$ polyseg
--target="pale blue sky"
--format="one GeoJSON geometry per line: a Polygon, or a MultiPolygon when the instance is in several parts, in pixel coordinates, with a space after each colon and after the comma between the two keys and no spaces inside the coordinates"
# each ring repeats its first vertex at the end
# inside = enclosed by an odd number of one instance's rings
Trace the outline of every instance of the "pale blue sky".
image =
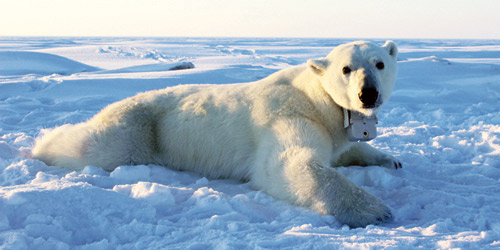
{"type": "Polygon", "coordinates": [[[382,0],[378,1],[372,0],[243,0],[12,0],[0,0],[0,36],[197,36],[236,36],[259,37],[314,37],[367,38],[493,38],[500,39],[500,0],[382,0]]]}

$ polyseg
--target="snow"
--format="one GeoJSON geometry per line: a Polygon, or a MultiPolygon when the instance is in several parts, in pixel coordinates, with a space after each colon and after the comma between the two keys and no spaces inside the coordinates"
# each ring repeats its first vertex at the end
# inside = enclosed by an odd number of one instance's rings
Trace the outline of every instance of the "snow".
{"type": "Polygon", "coordinates": [[[392,97],[379,115],[378,137],[370,143],[397,156],[404,164],[403,169],[395,171],[376,167],[343,167],[338,170],[353,181],[381,199],[391,208],[395,218],[391,223],[352,229],[337,222],[333,216],[325,216],[276,200],[244,183],[228,180],[212,180],[194,173],[174,171],[160,166],[121,166],[110,173],[90,165],[78,173],[47,165],[28,156],[35,137],[44,129],[64,124],[85,121],[110,103],[141,92],[179,84],[205,83],[220,84],[251,81],[262,78],[280,69],[303,63],[308,59],[325,56],[334,46],[349,40],[330,39],[173,38],[0,38],[0,249],[225,249],[380,249],[405,248],[443,249],[454,248],[477,249],[499,249],[500,244],[500,44],[497,40],[399,40],[399,75],[392,97]],[[184,70],[168,70],[177,66],[186,66],[184,70]]]}
{"type": "Polygon", "coordinates": [[[41,74],[39,75],[56,73],[61,75],[74,74],[72,73],[95,71],[97,68],[74,61],[67,58],[45,53],[25,51],[0,51],[0,75],[14,75],[37,74],[41,74]]]}

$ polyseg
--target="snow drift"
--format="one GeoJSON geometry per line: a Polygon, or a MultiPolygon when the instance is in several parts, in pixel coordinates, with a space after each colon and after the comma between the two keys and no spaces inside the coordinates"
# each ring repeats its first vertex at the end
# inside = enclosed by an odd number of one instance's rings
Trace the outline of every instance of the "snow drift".
{"type": "Polygon", "coordinates": [[[51,54],[27,51],[0,51],[0,75],[17,75],[34,74],[47,75],[54,74],[67,75],[80,72],[89,72],[98,70],[98,68],[74,61],[67,58],[51,54]]]}

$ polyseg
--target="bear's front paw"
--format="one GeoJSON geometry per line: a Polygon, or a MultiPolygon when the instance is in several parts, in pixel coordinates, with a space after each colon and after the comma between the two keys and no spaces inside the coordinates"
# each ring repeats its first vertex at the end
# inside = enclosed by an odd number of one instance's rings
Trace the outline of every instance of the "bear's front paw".
{"type": "Polygon", "coordinates": [[[355,192],[355,196],[350,199],[345,199],[345,196],[342,200],[343,204],[341,209],[336,211],[334,215],[337,220],[341,223],[349,225],[351,227],[364,227],[371,224],[377,224],[386,223],[392,221],[393,217],[390,209],[383,204],[381,200],[365,191],[361,189],[357,189],[355,192]]]}
{"type": "Polygon", "coordinates": [[[386,168],[393,169],[398,169],[402,168],[402,164],[398,159],[393,156],[388,154],[385,154],[379,158],[378,163],[379,161],[378,165],[379,165],[386,168]]]}

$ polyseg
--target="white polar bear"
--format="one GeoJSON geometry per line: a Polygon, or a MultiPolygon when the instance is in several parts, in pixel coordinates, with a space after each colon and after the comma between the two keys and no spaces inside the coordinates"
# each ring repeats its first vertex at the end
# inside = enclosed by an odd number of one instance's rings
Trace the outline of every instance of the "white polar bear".
{"type": "Polygon", "coordinates": [[[392,216],[390,211],[380,200],[354,184],[336,171],[334,166],[361,165],[378,165],[389,168],[397,168],[401,166],[398,160],[362,142],[349,142],[344,125],[343,108],[369,116],[377,113],[381,106],[389,97],[395,82],[397,67],[396,63],[397,47],[391,40],[381,47],[369,42],[360,41],[337,46],[326,58],[309,61],[304,65],[282,70],[256,82],[227,85],[186,85],[148,92],[111,104],[87,122],[74,125],[65,125],[47,132],[37,140],[31,155],[49,164],[79,170],[88,165],[98,166],[110,171],[121,165],[156,164],[179,170],[194,171],[211,178],[229,178],[248,181],[255,187],[278,199],[309,208],[323,214],[333,214],[339,222],[355,227],[388,221],[392,216]]]}

